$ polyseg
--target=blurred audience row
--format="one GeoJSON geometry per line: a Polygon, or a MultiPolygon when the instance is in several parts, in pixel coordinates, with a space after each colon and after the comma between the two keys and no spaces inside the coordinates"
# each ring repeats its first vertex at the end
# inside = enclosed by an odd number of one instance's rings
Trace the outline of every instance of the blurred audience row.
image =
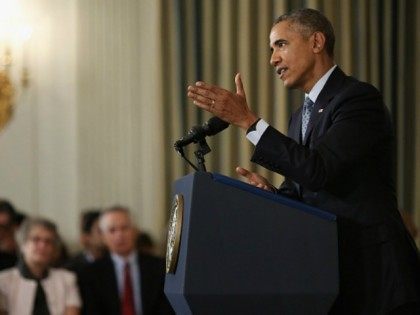
{"type": "Polygon", "coordinates": [[[155,250],[153,241],[147,234],[139,233],[132,221],[129,209],[121,206],[115,206],[102,210],[96,209],[88,210],[82,213],[80,223],[80,242],[84,250],[70,258],[55,224],[47,219],[27,217],[17,211],[9,201],[0,199],[0,314],[23,315],[28,314],[63,314],[67,315],[76,314],[132,315],[137,314],[174,314],[163,292],[164,280],[164,260],[153,255],[155,250]]]}

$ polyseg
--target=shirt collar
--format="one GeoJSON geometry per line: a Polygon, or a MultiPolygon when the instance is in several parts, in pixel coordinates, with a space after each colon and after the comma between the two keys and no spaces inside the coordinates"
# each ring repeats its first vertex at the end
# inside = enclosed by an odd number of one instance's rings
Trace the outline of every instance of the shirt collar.
{"type": "Polygon", "coordinates": [[[88,251],[86,251],[82,254],[84,254],[84,258],[85,258],[87,262],[92,263],[95,261],[95,257],[88,251]]]}
{"type": "Polygon", "coordinates": [[[120,267],[123,267],[128,261],[132,266],[137,260],[137,256],[135,251],[132,251],[128,256],[124,257],[119,255],[115,253],[111,253],[111,258],[115,264],[116,265],[120,267]]]}
{"type": "Polygon", "coordinates": [[[317,82],[308,94],[305,93],[305,98],[308,97],[310,98],[313,103],[315,103],[320,93],[324,87],[327,81],[331,74],[337,66],[338,65],[335,65],[329,69],[317,82]]]}

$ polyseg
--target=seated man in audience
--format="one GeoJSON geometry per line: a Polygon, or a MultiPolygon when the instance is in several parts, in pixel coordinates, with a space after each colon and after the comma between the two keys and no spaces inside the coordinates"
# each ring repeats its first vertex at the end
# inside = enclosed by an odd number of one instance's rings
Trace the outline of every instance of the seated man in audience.
{"type": "Polygon", "coordinates": [[[153,314],[174,314],[163,292],[164,280],[164,260],[155,257],[138,253],[135,242],[136,234],[128,208],[116,206],[104,211],[101,216],[99,223],[104,242],[110,252],[102,259],[97,261],[87,268],[87,272],[82,279],[82,296],[84,300],[86,314],[117,315],[140,314],[144,315],[153,314]]]}
{"type": "Polygon", "coordinates": [[[152,238],[149,234],[145,232],[139,231],[136,240],[136,246],[139,252],[143,254],[155,255],[156,247],[155,249],[155,244],[152,238]]]}
{"type": "Polygon", "coordinates": [[[19,260],[17,266],[0,272],[0,313],[6,313],[12,315],[24,315],[35,314],[40,315],[51,314],[75,315],[80,314],[81,301],[76,283],[76,277],[72,272],[61,269],[50,268],[52,262],[58,239],[58,233],[55,225],[46,219],[29,219],[22,224],[18,234],[18,241],[23,258],[19,260]]]}
{"type": "Polygon", "coordinates": [[[15,246],[15,241],[14,237],[15,231],[15,225],[16,211],[13,205],[8,201],[0,198],[0,270],[6,269],[11,267],[15,265],[17,260],[17,252],[15,246]]]}
{"type": "Polygon", "coordinates": [[[105,251],[105,247],[103,243],[102,238],[99,227],[99,218],[101,213],[100,210],[92,209],[94,210],[88,210],[82,213],[81,218],[80,227],[81,231],[80,240],[81,244],[83,247],[83,251],[78,254],[67,262],[65,265],[66,268],[75,272],[79,277],[80,274],[86,266],[103,257],[105,251]]]}

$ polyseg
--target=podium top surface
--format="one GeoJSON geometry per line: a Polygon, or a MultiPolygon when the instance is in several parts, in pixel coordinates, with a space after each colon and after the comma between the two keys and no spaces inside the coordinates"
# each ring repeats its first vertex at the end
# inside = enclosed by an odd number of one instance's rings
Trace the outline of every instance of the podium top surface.
{"type": "Polygon", "coordinates": [[[326,211],[317,208],[296,200],[290,199],[290,198],[261,189],[246,183],[223,175],[216,173],[208,173],[212,178],[212,179],[216,181],[251,193],[262,197],[268,199],[296,208],[303,211],[330,221],[336,221],[336,215],[326,211]]]}

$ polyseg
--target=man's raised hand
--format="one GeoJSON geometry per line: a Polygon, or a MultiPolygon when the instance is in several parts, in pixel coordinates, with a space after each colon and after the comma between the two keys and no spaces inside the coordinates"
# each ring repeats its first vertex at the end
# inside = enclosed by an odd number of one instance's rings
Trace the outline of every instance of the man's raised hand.
{"type": "Polygon", "coordinates": [[[240,74],[238,73],[235,77],[236,93],[227,90],[217,86],[211,85],[201,81],[196,82],[194,85],[189,85],[187,95],[193,102],[197,106],[212,113],[225,121],[247,130],[258,118],[250,109],[248,105],[240,74]]]}

